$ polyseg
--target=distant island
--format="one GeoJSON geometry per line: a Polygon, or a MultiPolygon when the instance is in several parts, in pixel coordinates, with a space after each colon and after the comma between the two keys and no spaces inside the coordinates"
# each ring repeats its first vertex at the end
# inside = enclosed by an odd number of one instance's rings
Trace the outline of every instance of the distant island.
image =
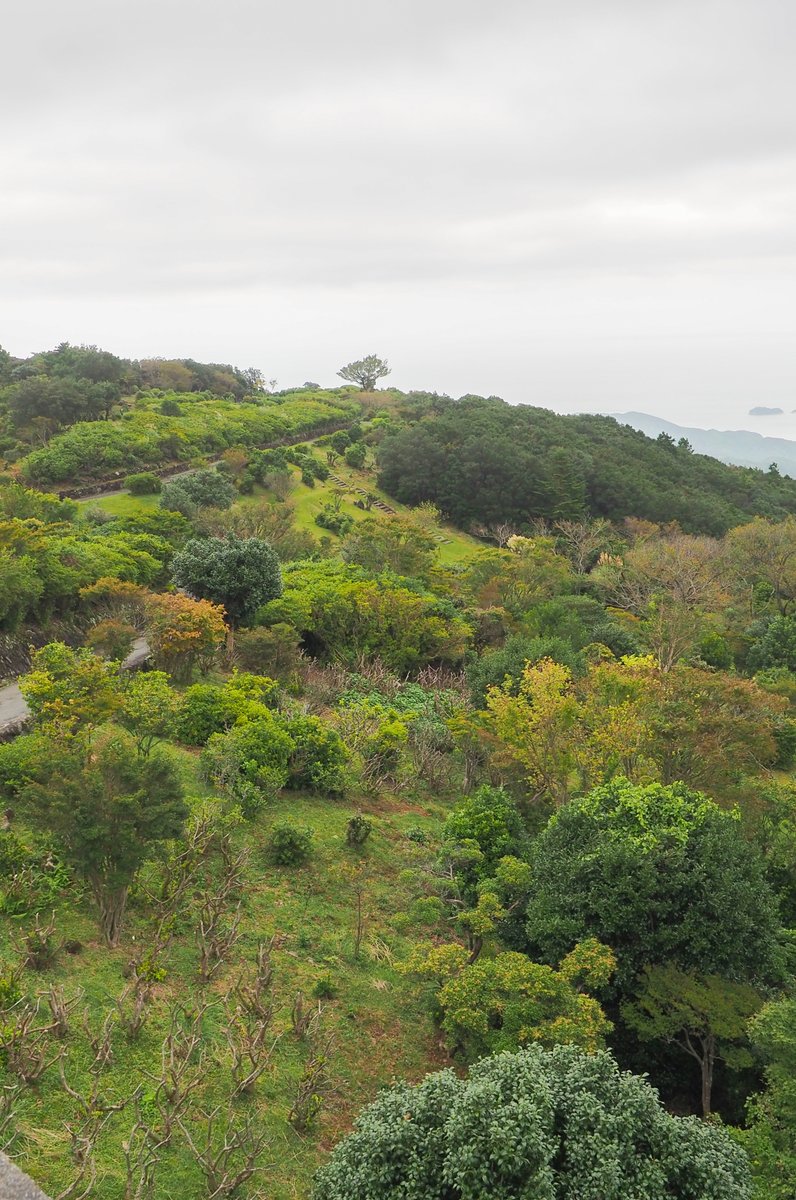
{"type": "MultiPolygon", "coordinates": [[[[796,440],[764,436],[757,432],[740,430],[730,431],[684,427],[649,414],[634,412],[609,414],[620,422],[627,424],[651,437],[665,434],[677,441],[685,437],[695,452],[709,455],[731,465],[751,467],[767,470],[772,463],[776,463],[781,473],[796,477],[796,440]]],[[[753,410],[771,413],[782,410],[753,410]]]]}
{"type": "Polygon", "coordinates": [[[784,411],[782,408],[777,407],[755,406],[749,410],[749,415],[754,416],[759,416],[782,415],[784,411]]]}

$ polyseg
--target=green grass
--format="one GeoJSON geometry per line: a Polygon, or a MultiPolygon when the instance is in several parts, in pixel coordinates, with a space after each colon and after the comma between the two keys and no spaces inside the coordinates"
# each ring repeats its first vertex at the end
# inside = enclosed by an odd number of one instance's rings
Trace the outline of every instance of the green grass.
{"type": "MultiPolygon", "coordinates": [[[[380,513],[377,508],[366,514],[353,503],[357,496],[356,488],[363,488],[374,495],[400,515],[407,516],[412,510],[391,498],[376,486],[374,470],[354,470],[341,461],[332,468],[334,474],[344,481],[344,488],[331,479],[322,483],[317,480],[314,487],[308,487],[300,481],[300,473],[295,469],[296,485],[289,498],[295,509],[295,523],[297,527],[309,532],[317,537],[326,534],[336,543],[340,540],[328,531],[320,529],[315,523],[315,517],[325,504],[342,491],[341,511],[357,520],[380,513]]],[[[483,545],[479,541],[441,521],[436,527],[439,540],[439,563],[446,567],[463,561],[472,556],[483,545]]]]}
{"type": "MultiPolygon", "coordinates": [[[[335,799],[285,792],[259,817],[235,830],[236,845],[247,849],[241,938],[218,978],[202,989],[196,979],[195,899],[178,919],[174,940],[166,955],[167,977],[157,988],[151,1016],[138,1041],[131,1043],[117,1029],[114,1064],[103,1074],[102,1093],[114,1101],[142,1086],[144,1110],[149,1112],[161,1047],[173,1006],[212,1002],[203,1027],[209,1050],[198,1108],[210,1108],[224,1098],[229,1085],[229,1065],[222,1029],[221,997],[239,976],[244,961],[253,961],[259,941],[277,932],[282,942],[274,956],[276,1015],[273,1028],[279,1039],[271,1064],[252,1097],[235,1103],[241,1115],[253,1109],[272,1140],[265,1159],[274,1164],[257,1180],[270,1200],[294,1200],[310,1196],[311,1176],[329,1148],[349,1126],[354,1113],[396,1075],[416,1079],[445,1061],[431,1019],[413,996],[411,984],[394,966],[430,930],[411,921],[412,901],[422,890],[417,873],[429,867],[447,803],[410,794],[335,799]],[[317,1126],[301,1138],[286,1121],[308,1048],[293,1035],[289,1014],[297,989],[313,1004],[313,986],[327,976],[334,982],[335,998],[324,1001],[323,1026],[335,1037],[329,1065],[329,1088],[317,1126]],[[305,866],[281,868],[269,864],[266,847],[270,823],[286,819],[314,830],[314,856],[305,866]],[[363,850],[354,852],[345,845],[346,822],[359,809],[374,822],[374,832],[363,850]],[[355,956],[356,886],[364,886],[365,931],[360,956],[355,956]],[[405,836],[408,829],[419,826],[429,831],[433,845],[420,845],[405,836]]],[[[24,989],[32,995],[52,984],[62,985],[67,996],[78,996],[95,1030],[123,988],[125,964],[151,934],[153,914],[149,896],[157,891],[158,869],[149,866],[129,902],[123,946],[111,952],[99,942],[90,898],[78,887],[56,907],[57,937],[78,939],[84,947],[76,956],[61,953],[53,970],[24,976],[24,989]]],[[[57,1070],[50,1069],[36,1088],[24,1088],[19,1107],[19,1164],[53,1196],[74,1177],[64,1124],[74,1118],[75,1104],[60,1086],[57,1070]]],[[[113,1116],[100,1141],[94,1200],[123,1200],[124,1172],[121,1144],[134,1121],[131,1109],[113,1116]]],[[[155,1189],[156,1200],[202,1200],[205,1194],[198,1171],[180,1136],[164,1154],[155,1189]]],[[[90,1054],[81,1018],[75,1017],[65,1046],[67,1079],[80,1091],[88,1087],[90,1054]]],[[[208,795],[197,774],[197,754],[175,748],[186,781],[196,797],[208,795]]],[[[31,928],[33,915],[4,922],[2,957],[16,957],[7,932],[31,928]]]]}
{"type": "Polygon", "coordinates": [[[122,493],[101,498],[88,498],[77,502],[84,509],[88,507],[99,508],[110,515],[123,517],[130,516],[157,508],[159,501],[159,495],[151,495],[135,496],[128,493],[122,493]]]}
{"type": "MultiPolygon", "coordinates": [[[[334,466],[333,473],[343,480],[345,485],[343,489],[331,479],[324,482],[316,481],[314,488],[302,484],[298,468],[292,468],[295,485],[288,499],[295,509],[295,526],[317,538],[325,535],[335,544],[340,541],[336,535],[320,528],[315,522],[315,517],[327,503],[343,491],[340,510],[355,520],[360,520],[368,514],[354,504],[358,488],[363,488],[377,497],[401,515],[408,515],[412,510],[392,499],[375,485],[375,471],[369,466],[362,470],[353,470],[341,459],[334,466]]],[[[452,566],[466,560],[481,548],[482,543],[448,524],[440,522],[436,527],[439,544],[438,561],[441,566],[452,566]]],[[[90,497],[79,502],[81,507],[96,506],[113,516],[129,516],[156,508],[159,502],[158,495],[136,496],[124,493],[97,500],[90,497]]],[[[241,497],[238,503],[245,505],[268,493],[257,487],[252,495],[241,497]]],[[[325,447],[316,447],[315,456],[325,463],[325,447]]],[[[373,514],[378,515],[378,510],[373,508],[373,514]]]]}

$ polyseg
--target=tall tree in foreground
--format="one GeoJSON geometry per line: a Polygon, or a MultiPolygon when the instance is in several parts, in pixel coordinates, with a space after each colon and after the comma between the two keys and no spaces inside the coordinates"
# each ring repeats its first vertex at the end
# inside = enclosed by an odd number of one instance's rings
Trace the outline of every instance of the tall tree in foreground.
{"type": "Polygon", "coordinates": [[[112,731],[90,736],[79,736],[49,747],[32,763],[33,780],[24,791],[24,800],[33,810],[38,821],[56,835],[74,869],[87,882],[98,907],[102,934],[107,946],[118,945],[129,889],[146,857],[159,843],[178,837],[187,815],[181,784],[172,762],[155,749],[148,757],[138,756],[134,739],[124,732],[112,731]]]}
{"type": "Polygon", "coordinates": [[[447,1071],[429,1075],[419,1086],[395,1085],[360,1114],[353,1133],[343,1140],[316,1178],[314,1200],[482,1200],[629,1200],[750,1200],[751,1186],[746,1155],[721,1129],[694,1119],[670,1117],[645,1079],[620,1071],[609,1053],[588,1054],[569,1046],[546,1051],[535,1047],[514,1054],[505,1053],[477,1062],[464,1080],[447,1071]]]}

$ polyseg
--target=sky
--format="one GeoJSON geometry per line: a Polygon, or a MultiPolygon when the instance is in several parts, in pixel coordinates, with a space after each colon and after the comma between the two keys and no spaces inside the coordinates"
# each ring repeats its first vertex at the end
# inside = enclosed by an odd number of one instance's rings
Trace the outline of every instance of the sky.
{"type": "Polygon", "coordinates": [[[338,367],[371,351],[389,359],[395,387],[493,395],[566,411],[647,411],[684,424],[796,434],[796,71],[796,6],[787,0],[397,0],[137,0],[28,0],[4,13],[0,108],[0,344],[20,356],[67,341],[96,344],[127,357],[179,356],[260,368],[283,387],[313,381],[333,386],[338,367]],[[747,416],[758,405],[783,408],[783,418],[747,416]]]}

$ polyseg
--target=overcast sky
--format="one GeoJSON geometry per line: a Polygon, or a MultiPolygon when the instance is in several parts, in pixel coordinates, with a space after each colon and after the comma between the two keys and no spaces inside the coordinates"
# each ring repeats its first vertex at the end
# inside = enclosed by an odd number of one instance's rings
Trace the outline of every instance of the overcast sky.
{"type": "Polygon", "coordinates": [[[796,433],[796,423],[746,417],[753,404],[796,409],[796,70],[796,7],[791,0],[275,0],[28,0],[5,11],[0,82],[0,343],[20,356],[65,341],[97,343],[125,356],[180,356],[258,366],[284,386],[310,380],[332,384],[339,365],[370,351],[389,358],[396,387],[487,393],[570,411],[646,410],[685,423],[796,433]]]}

